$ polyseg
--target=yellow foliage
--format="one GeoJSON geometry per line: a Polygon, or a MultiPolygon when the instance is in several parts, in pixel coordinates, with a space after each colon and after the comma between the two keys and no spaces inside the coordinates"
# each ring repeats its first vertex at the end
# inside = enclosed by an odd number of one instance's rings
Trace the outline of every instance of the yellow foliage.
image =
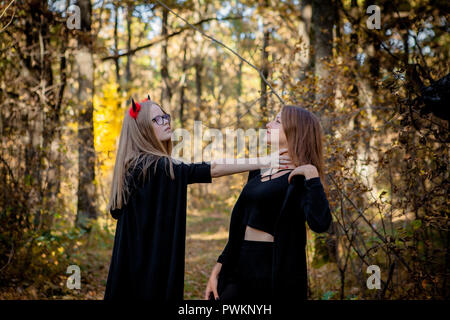
{"type": "Polygon", "coordinates": [[[114,164],[117,140],[120,134],[123,117],[125,111],[123,105],[123,99],[117,90],[117,85],[113,79],[109,79],[111,80],[103,86],[101,92],[94,96],[94,123],[95,149],[97,153],[99,166],[97,168],[99,177],[103,177],[112,171],[114,164]]]}

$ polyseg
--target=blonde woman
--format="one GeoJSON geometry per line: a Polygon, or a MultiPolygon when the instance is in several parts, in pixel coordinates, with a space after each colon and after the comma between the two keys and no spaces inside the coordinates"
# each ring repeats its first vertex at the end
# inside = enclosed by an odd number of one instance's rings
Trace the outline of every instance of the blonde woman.
{"type": "MultiPolygon", "coordinates": [[[[187,186],[193,183],[210,183],[212,178],[258,169],[265,166],[261,160],[256,164],[220,164],[216,161],[188,164],[175,161],[171,157],[172,150],[170,116],[156,103],[149,98],[139,104],[132,101],[132,106],[124,117],[116,159],[108,209],[117,222],[112,258],[106,285],[104,300],[119,299],[138,299],[171,301],[183,299],[187,186]]],[[[289,164],[288,158],[280,156],[280,164],[289,164]]]]}

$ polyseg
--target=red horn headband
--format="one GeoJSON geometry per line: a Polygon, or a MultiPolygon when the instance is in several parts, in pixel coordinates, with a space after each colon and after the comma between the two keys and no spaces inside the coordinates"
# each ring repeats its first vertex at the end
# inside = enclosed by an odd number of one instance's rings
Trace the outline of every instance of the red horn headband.
{"type": "MultiPolygon", "coordinates": [[[[132,105],[129,111],[129,114],[132,118],[137,119],[138,114],[141,108],[141,107],[140,103],[135,102],[133,98],[132,99],[132,105]]],[[[151,101],[150,95],[148,95],[146,99],[142,102],[148,101],[151,101]]]]}
{"type": "Polygon", "coordinates": [[[135,119],[137,119],[138,114],[139,110],[140,112],[141,106],[140,104],[135,102],[133,98],[132,99],[132,105],[129,111],[130,116],[135,119]]]}

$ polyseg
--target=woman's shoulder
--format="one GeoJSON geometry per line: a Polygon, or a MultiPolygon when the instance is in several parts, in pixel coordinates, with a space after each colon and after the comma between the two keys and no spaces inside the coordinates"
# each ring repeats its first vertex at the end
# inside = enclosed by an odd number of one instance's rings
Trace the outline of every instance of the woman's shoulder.
{"type": "Polygon", "coordinates": [[[130,182],[137,183],[141,183],[147,181],[151,177],[160,176],[164,176],[160,173],[166,172],[169,173],[169,160],[165,157],[157,157],[150,155],[144,155],[138,158],[132,163],[128,169],[128,178],[130,182]]]}
{"type": "Polygon", "coordinates": [[[179,172],[185,169],[188,165],[185,163],[177,159],[167,156],[161,156],[152,166],[153,168],[160,173],[168,173],[171,166],[173,169],[174,173],[179,172]]]}
{"type": "Polygon", "coordinates": [[[135,181],[145,182],[154,181],[169,181],[173,182],[178,181],[186,181],[187,183],[204,182],[210,182],[210,164],[205,162],[199,163],[186,163],[178,159],[167,156],[163,156],[158,158],[148,159],[143,158],[136,167],[132,175],[135,181]]]}
{"type": "Polygon", "coordinates": [[[173,180],[179,178],[184,175],[190,168],[190,164],[185,163],[177,159],[167,156],[161,156],[151,163],[147,170],[150,176],[155,176],[161,179],[169,179],[173,180]]]}

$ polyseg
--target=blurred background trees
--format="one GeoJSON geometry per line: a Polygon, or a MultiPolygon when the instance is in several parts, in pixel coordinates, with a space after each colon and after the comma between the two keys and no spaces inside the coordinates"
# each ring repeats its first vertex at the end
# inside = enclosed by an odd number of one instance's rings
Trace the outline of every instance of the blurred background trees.
{"type": "MultiPolygon", "coordinates": [[[[303,1],[243,0],[219,1],[165,0],[165,4],[198,28],[229,46],[256,67],[286,103],[301,104],[320,117],[326,136],[327,183],[334,222],[328,234],[318,236],[309,231],[308,252],[310,299],[449,299],[449,224],[448,117],[445,111],[449,94],[449,9],[447,1],[303,1]],[[367,267],[374,264],[381,268],[381,290],[367,290],[367,267]],[[373,4],[380,6],[380,29],[369,29],[367,7],[373,4]]],[[[281,103],[256,71],[224,48],[203,37],[155,1],[70,0],[0,1],[0,182],[0,298],[102,298],[112,247],[115,223],[106,211],[117,140],[130,97],[141,100],[149,94],[174,116],[173,127],[193,130],[193,120],[201,120],[206,127],[219,129],[224,133],[226,128],[260,128],[280,110],[281,103]],[[81,291],[68,290],[65,285],[67,265],[80,264],[83,284],[81,291]],[[76,9],[80,11],[80,28],[71,28],[76,9]]],[[[187,256],[185,298],[201,298],[210,270],[226,241],[230,212],[246,178],[246,174],[219,179],[207,186],[192,186],[189,191],[187,256]]]]}

